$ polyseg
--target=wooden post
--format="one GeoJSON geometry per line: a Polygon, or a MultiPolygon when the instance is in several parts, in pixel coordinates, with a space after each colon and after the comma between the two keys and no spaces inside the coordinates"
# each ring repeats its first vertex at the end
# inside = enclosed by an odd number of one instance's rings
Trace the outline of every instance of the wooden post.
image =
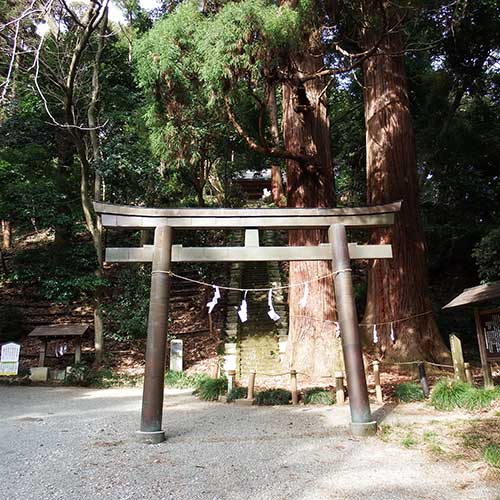
{"type": "Polygon", "coordinates": [[[345,402],[344,385],[344,375],[342,371],[337,371],[339,372],[335,372],[335,376],[336,398],[336,402],[339,404],[344,404],[345,402]]]}
{"type": "Polygon", "coordinates": [[[235,385],[235,381],[236,371],[234,370],[229,370],[228,373],[228,395],[230,391],[231,392],[235,385]]]}
{"type": "Polygon", "coordinates": [[[298,404],[298,400],[297,379],[297,374],[296,370],[292,370],[290,371],[291,383],[291,390],[292,404],[294,405],[298,404]]]}
{"type": "Polygon", "coordinates": [[[488,362],[487,355],[487,351],[485,338],[481,323],[479,308],[475,306],[474,312],[476,328],[476,332],[478,340],[483,376],[484,386],[487,388],[493,388],[493,382],[491,370],[488,362]]]}
{"type": "Polygon", "coordinates": [[[77,364],[81,362],[81,337],[77,337],[75,341],[75,353],[74,360],[75,364],[77,364]]]}
{"type": "Polygon", "coordinates": [[[376,398],[377,402],[382,403],[383,401],[383,397],[380,379],[379,362],[374,360],[373,365],[373,372],[375,387],[376,394],[376,398]]]}
{"type": "Polygon", "coordinates": [[[248,386],[247,399],[250,400],[254,399],[254,391],[256,375],[256,370],[252,370],[250,373],[249,377],[248,386]]]}
{"type": "Polygon", "coordinates": [[[162,420],[164,381],[167,335],[167,326],[169,311],[170,278],[169,273],[171,265],[172,227],[165,225],[159,225],[155,231],[149,315],[146,351],[146,362],[143,391],[141,423],[140,430],[137,434],[139,440],[149,443],[158,443],[165,440],[165,432],[161,430],[162,420]]]}
{"type": "Polygon", "coordinates": [[[450,334],[449,338],[452,357],[454,369],[454,375],[455,379],[464,382],[466,381],[463,355],[461,342],[458,336],[454,334],[450,334]]]}
{"type": "Polygon", "coordinates": [[[418,365],[419,375],[420,381],[425,398],[429,397],[430,392],[427,379],[426,376],[425,368],[425,364],[423,363],[419,363],[418,365]]]}
{"type": "Polygon", "coordinates": [[[42,338],[41,340],[41,344],[39,358],[39,367],[44,367],[45,363],[46,352],[47,348],[47,340],[46,338],[42,338]]]}
{"type": "Polygon", "coordinates": [[[473,385],[473,378],[471,369],[470,365],[471,364],[466,362],[465,364],[464,362],[464,366],[466,378],[467,383],[468,383],[471,385],[473,385]]]}
{"type": "Polygon", "coordinates": [[[329,238],[333,251],[333,271],[339,272],[334,278],[335,296],[341,333],[348,388],[348,393],[351,415],[351,432],[358,436],[372,435],[376,433],[377,424],[372,417],[370,408],[362,354],[362,350],[352,283],[352,272],[350,268],[350,259],[345,226],[341,224],[332,224],[329,229],[329,238]]]}

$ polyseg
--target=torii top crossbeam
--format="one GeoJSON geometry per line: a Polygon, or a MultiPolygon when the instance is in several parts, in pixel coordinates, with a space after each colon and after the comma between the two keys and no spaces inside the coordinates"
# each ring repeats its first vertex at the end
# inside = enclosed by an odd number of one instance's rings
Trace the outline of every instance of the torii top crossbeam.
{"type": "Polygon", "coordinates": [[[211,208],[151,208],[100,203],[94,203],[95,212],[101,215],[103,227],[153,228],[162,225],[168,225],[174,228],[190,229],[245,228],[291,229],[304,228],[326,228],[334,224],[341,224],[347,227],[367,228],[388,226],[394,223],[394,214],[400,211],[401,201],[389,204],[370,207],[342,208],[301,208],[233,209],[211,208]]]}
{"type": "MultiPolygon", "coordinates": [[[[321,244],[317,246],[273,247],[260,247],[255,229],[261,228],[270,229],[327,228],[334,224],[355,228],[369,228],[389,226],[394,223],[395,213],[400,210],[401,202],[372,207],[321,209],[238,209],[148,208],[98,203],[94,204],[95,210],[101,217],[103,226],[110,228],[116,227],[135,229],[153,228],[164,225],[179,229],[210,229],[233,228],[246,229],[245,240],[245,247],[193,248],[186,248],[179,245],[172,245],[171,262],[268,261],[287,261],[328,260],[332,258],[332,248],[330,244],[321,244]]],[[[139,248],[106,248],[106,262],[151,262],[153,258],[153,245],[146,245],[139,248]]],[[[352,242],[349,246],[349,256],[353,259],[382,258],[392,258],[391,245],[358,245],[352,242]]]]}

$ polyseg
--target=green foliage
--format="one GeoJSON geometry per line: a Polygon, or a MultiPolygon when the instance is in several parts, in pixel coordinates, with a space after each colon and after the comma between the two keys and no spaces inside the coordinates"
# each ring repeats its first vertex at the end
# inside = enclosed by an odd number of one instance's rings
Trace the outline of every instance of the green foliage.
{"type": "Polygon", "coordinates": [[[495,228],[485,235],[479,242],[474,249],[473,254],[480,278],[485,282],[500,280],[500,228],[495,228]]]}
{"type": "Polygon", "coordinates": [[[202,383],[210,378],[207,374],[202,373],[193,375],[188,375],[183,372],[167,371],[165,374],[165,386],[171,388],[185,389],[188,388],[198,389],[202,383]]]}
{"type": "Polygon", "coordinates": [[[487,445],[483,453],[484,458],[487,463],[491,466],[496,468],[500,468],[500,444],[490,443],[492,444],[487,445]]]}
{"type": "Polygon", "coordinates": [[[395,396],[399,401],[404,402],[408,402],[424,400],[425,398],[423,391],[420,385],[414,382],[408,382],[399,384],[395,388],[395,396]]]}
{"type": "Polygon", "coordinates": [[[231,402],[238,399],[243,399],[247,397],[248,392],[248,388],[246,387],[234,387],[228,392],[227,397],[227,402],[231,402]]]}
{"type": "Polygon", "coordinates": [[[418,442],[415,438],[412,433],[409,433],[402,439],[401,444],[406,448],[410,448],[418,443],[418,442]]]}
{"type": "Polygon", "coordinates": [[[26,331],[25,318],[21,309],[17,307],[6,305],[0,307],[0,342],[4,342],[17,341],[26,331]]]}
{"type": "Polygon", "coordinates": [[[481,388],[476,388],[472,387],[465,393],[461,401],[461,407],[468,410],[472,411],[484,408],[489,407],[494,400],[500,398],[500,394],[498,390],[493,389],[481,388]]]}
{"type": "Polygon", "coordinates": [[[227,389],[227,378],[225,377],[215,379],[211,378],[207,378],[202,380],[197,384],[197,388],[196,393],[200,399],[207,401],[214,401],[218,399],[222,395],[226,393],[227,389]]]}
{"type": "Polygon", "coordinates": [[[260,0],[247,0],[240,2],[229,2],[208,22],[203,27],[203,33],[197,33],[199,41],[197,49],[203,62],[201,69],[202,79],[210,88],[220,92],[224,90],[224,84],[244,76],[254,81],[260,80],[264,65],[277,67],[281,55],[297,49],[302,31],[308,29],[301,22],[298,10],[286,6],[278,7],[273,3],[260,0]]]}
{"type": "Polygon", "coordinates": [[[120,269],[113,275],[110,290],[110,294],[106,299],[104,307],[107,336],[119,340],[146,338],[149,306],[149,298],[151,274],[150,266],[140,264],[138,265],[129,265],[120,269]]]}
{"type": "Polygon", "coordinates": [[[462,382],[450,379],[441,379],[436,384],[432,390],[431,395],[431,403],[436,409],[443,410],[452,410],[461,407],[465,394],[471,389],[470,385],[462,382]]]}
{"type": "Polygon", "coordinates": [[[106,388],[119,386],[133,387],[142,384],[142,377],[140,376],[120,374],[114,372],[108,368],[102,368],[98,370],[91,366],[83,362],[71,366],[71,370],[66,376],[64,383],[67,385],[72,385],[90,387],[106,388]]]}
{"type": "Polygon", "coordinates": [[[491,402],[500,398],[500,390],[497,388],[493,389],[477,388],[465,383],[459,381],[448,379],[440,379],[433,389],[431,395],[431,404],[436,408],[442,410],[452,410],[458,408],[463,408],[472,411],[481,409],[490,406],[491,402]]]}
{"type": "Polygon", "coordinates": [[[255,394],[255,403],[258,405],[287,405],[291,398],[291,392],[287,390],[283,389],[268,389],[270,390],[260,391],[255,394]]]}
{"type": "Polygon", "coordinates": [[[312,388],[304,390],[304,404],[310,404],[331,405],[335,403],[335,397],[333,393],[329,390],[319,387],[312,388]]]}
{"type": "Polygon", "coordinates": [[[95,253],[92,246],[83,242],[78,242],[62,246],[48,245],[42,248],[35,248],[17,252],[14,259],[15,270],[9,274],[9,280],[14,284],[26,286],[34,286],[42,298],[63,303],[67,303],[82,297],[90,297],[96,289],[107,285],[107,281],[95,275],[96,263],[95,253]]]}

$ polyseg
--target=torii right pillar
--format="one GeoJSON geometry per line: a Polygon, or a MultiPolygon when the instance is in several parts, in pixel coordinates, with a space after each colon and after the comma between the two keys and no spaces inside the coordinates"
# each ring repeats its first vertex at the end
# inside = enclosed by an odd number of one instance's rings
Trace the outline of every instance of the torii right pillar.
{"type": "Polygon", "coordinates": [[[367,436],[376,434],[377,425],[372,416],[369,401],[362,354],[362,348],[352,282],[352,272],[350,268],[350,260],[345,225],[335,224],[329,227],[329,240],[333,249],[333,272],[340,272],[334,276],[334,283],[335,295],[342,340],[342,344],[346,373],[351,419],[351,433],[356,436],[367,436]]]}

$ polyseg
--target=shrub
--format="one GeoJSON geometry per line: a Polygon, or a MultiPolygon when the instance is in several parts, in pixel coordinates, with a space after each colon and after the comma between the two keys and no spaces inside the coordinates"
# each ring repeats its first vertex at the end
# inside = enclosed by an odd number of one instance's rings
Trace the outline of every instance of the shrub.
{"type": "Polygon", "coordinates": [[[449,379],[441,379],[436,384],[431,393],[431,403],[437,410],[451,410],[462,406],[462,404],[465,394],[472,388],[470,385],[463,382],[449,379]]]}
{"type": "Polygon", "coordinates": [[[283,389],[272,389],[258,392],[257,392],[255,396],[255,403],[258,405],[287,405],[291,399],[291,395],[290,391],[283,389]]]}
{"type": "Polygon", "coordinates": [[[71,371],[65,376],[64,383],[67,385],[86,386],[90,386],[95,384],[98,380],[98,374],[96,370],[90,366],[83,362],[81,362],[71,366],[71,371]]]}
{"type": "Polygon", "coordinates": [[[227,378],[224,377],[215,379],[211,378],[206,378],[200,381],[197,388],[196,393],[202,400],[211,401],[217,400],[219,396],[225,394],[227,390],[227,378]]]}
{"type": "Polygon", "coordinates": [[[477,388],[471,387],[464,395],[461,404],[462,407],[468,410],[476,410],[490,406],[491,402],[499,397],[500,397],[496,390],[484,388],[477,388]]]}
{"type": "Polygon", "coordinates": [[[0,342],[9,342],[18,340],[25,332],[25,319],[22,310],[16,306],[0,306],[0,342]]]}
{"type": "Polygon", "coordinates": [[[425,399],[423,391],[420,385],[414,382],[409,382],[398,384],[395,388],[395,396],[399,401],[404,402],[420,401],[425,399]]]}
{"type": "Polygon", "coordinates": [[[448,379],[443,379],[438,381],[431,394],[431,402],[435,408],[442,410],[451,410],[457,408],[463,408],[472,411],[488,407],[494,399],[500,399],[500,392],[499,388],[490,389],[482,388],[476,388],[468,384],[459,381],[455,381],[448,379]]]}
{"type": "Polygon", "coordinates": [[[136,386],[142,382],[142,377],[134,375],[119,374],[114,372],[108,368],[104,368],[97,370],[83,362],[71,366],[71,370],[66,376],[64,382],[66,385],[87,386],[102,388],[106,388],[120,386],[136,386]]]}
{"type": "Polygon", "coordinates": [[[496,468],[500,468],[500,445],[494,443],[490,443],[484,450],[483,455],[486,462],[491,466],[496,468]]]}
{"type": "Polygon", "coordinates": [[[183,372],[171,371],[166,371],[164,380],[166,387],[182,389],[189,388],[197,389],[200,383],[209,378],[209,376],[203,373],[199,374],[191,375],[187,375],[183,372]]]}
{"type": "Polygon", "coordinates": [[[227,397],[227,401],[229,402],[233,401],[237,399],[243,399],[247,397],[248,391],[247,387],[234,387],[228,392],[227,397]]]}
{"type": "Polygon", "coordinates": [[[335,403],[335,397],[332,392],[324,388],[318,387],[306,389],[304,393],[304,404],[314,404],[331,405],[335,403]]]}

